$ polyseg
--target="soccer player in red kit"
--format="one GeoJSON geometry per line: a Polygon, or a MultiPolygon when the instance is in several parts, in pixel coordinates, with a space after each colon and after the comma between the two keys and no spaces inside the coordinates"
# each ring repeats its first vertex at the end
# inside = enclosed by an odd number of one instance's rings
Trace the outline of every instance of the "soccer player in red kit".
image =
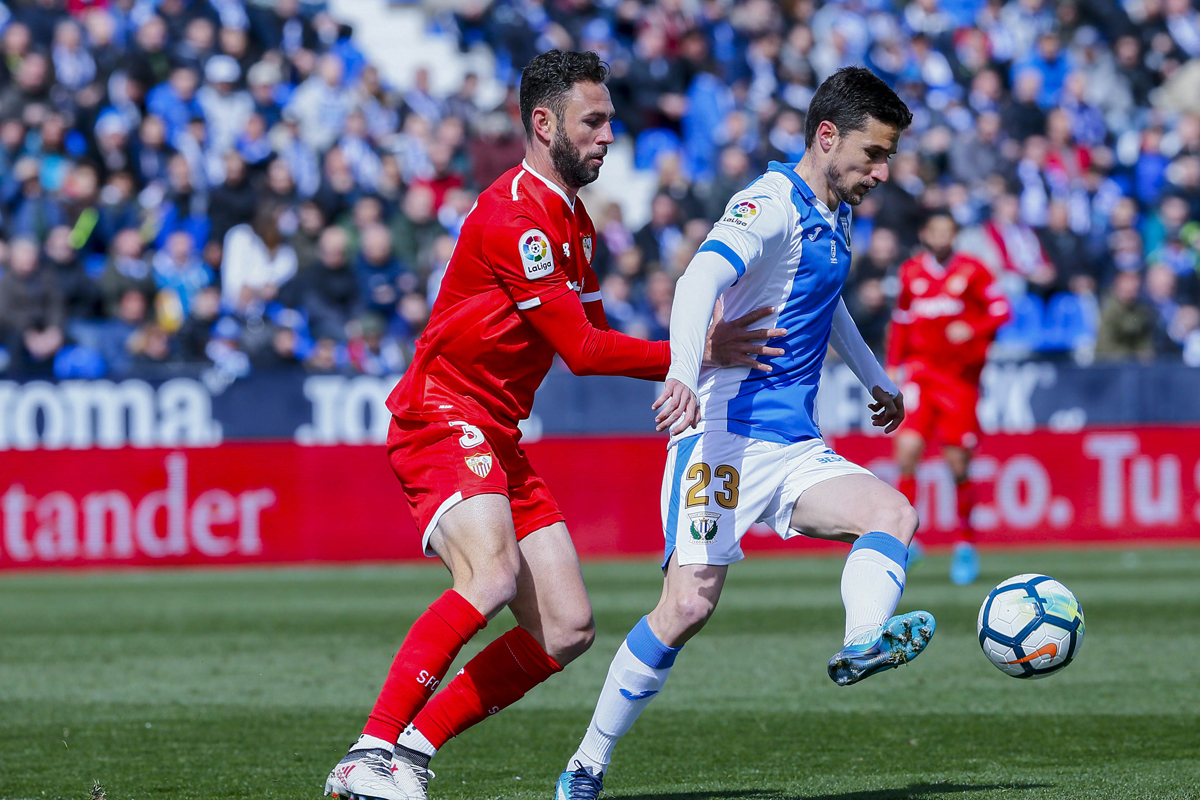
{"type": "Polygon", "coordinates": [[[980,432],[976,411],[980,376],[991,341],[1010,313],[1008,303],[989,269],[981,261],[953,249],[958,225],[947,211],[937,211],[928,216],[919,232],[925,251],[904,262],[899,271],[900,289],[889,335],[887,365],[903,392],[908,413],[896,439],[894,453],[900,472],[898,489],[915,505],[915,471],[928,440],[938,441],[956,484],[958,529],[951,567],[951,580],[957,584],[969,584],[979,576],[979,561],[969,521],[975,497],[969,477],[970,460],[980,432]]]}
{"type": "MultiPolygon", "coordinates": [[[[592,261],[596,232],[576,191],[596,179],[611,138],[613,108],[604,82],[608,69],[594,53],[550,51],[535,58],[522,73],[520,106],[527,137],[526,159],[485,190],[466,219],[412,364],[387,401],[393,416],[388,438],[389,457],[418,525],[425,553],[442,559],[454,582],[413,624],[398,652],[361,737],[328,777],[325,794],[371,800],[425,800],[431,756],[449,739],[513,703],[588,649],[594,637],[592,613],[574,548],[557,505],[519,445],[518,422],[530,415],[534,394],[558,353],[575,374],[608,374],[663,380],[669,365],[669,342],[644,342],[608,329],[592,261]],[[507,605],[519,623],[483,649],[434,697],[459,649],[507,605]]],[[[750,342],[781,335],[779,330],[745,330],[749,323],[773,311],[762,309],[731,323],[721,323],[710,330],[710,359],[717,365],[758,365],[753,356],[783,352],[750,342]]]]}

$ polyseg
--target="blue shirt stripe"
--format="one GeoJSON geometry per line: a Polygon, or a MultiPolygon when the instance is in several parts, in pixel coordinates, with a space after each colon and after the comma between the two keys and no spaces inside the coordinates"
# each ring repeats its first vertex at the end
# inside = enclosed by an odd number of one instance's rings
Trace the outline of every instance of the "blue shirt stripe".
{"type": "Polygon", "coordinates": [[[725,243],[715,240],[710,239],[703,244],[698,248],[697,252],[713,252],[725,258],[734,268],[740,280],[746,270],[746,265],[740,256],[731,248],[725,243]]]}

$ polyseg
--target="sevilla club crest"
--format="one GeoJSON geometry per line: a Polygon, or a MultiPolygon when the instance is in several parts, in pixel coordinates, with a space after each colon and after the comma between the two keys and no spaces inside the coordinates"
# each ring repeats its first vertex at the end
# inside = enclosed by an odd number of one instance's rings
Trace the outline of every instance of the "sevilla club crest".
{"type": "Polygon", "coordinates": [[[593,249],[593,241],[591,236],[587,235],[582,238],[582,246],[586,261],[590,265],[592,261],[593,249]]]}
{"type": "Polygon", "coordinates": [[[493,457],[491,453],[470,455],[464,458],[466,464],[471,471],[481,478],[485,478],[489,474],[493,464],[493,457]]]}

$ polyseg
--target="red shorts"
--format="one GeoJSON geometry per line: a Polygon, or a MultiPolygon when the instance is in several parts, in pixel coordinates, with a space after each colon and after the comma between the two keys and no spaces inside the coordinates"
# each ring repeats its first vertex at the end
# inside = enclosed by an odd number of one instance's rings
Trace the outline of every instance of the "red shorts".
{"type": "Polygon", "coordinates": [[[429,538],[445,512],[466,498],[482,494],[502,494],[508,498],[518,541],[538,529],[565,519],[545,484],[534,471],[518,442],[518,434],[496,426],[481,427],[461,422],[428,422],[392,418],[387,440],[389,461],[402,486],[422,539],[422,550],[428,556],[436,555],[429,549],[429,538]]]}
{"type": "Polygon", "coordinates": [[[979,397],[978,385],[954,378],[937,374],[926,373],[916,375],[902,387],[906,416],[901,429],[917,433],[927,441],[935,441],[942,444],[972,449],[978,444],[980,432],[976,409],[979,397]]]}

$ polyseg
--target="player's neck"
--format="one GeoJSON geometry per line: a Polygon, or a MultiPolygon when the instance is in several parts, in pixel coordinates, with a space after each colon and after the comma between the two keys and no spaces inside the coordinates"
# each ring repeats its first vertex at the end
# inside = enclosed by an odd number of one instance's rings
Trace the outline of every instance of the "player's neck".
{"type": "Polygon", "coordinates": [[[569,200],[569,203],[573,205],[576,199],[578,189],[567,185],[556,171],[548,151],[541,148],[529,147],[526,151],[524,160],[527,165],[544,178],[560,188],[569,200]]]}
{"type": "Polygon", "coordinates": [[[808,186],[817,198],[825,203],[826,207],[832,210],[839,208],[840,202],[826,176],[824,170],[820,168],[807,152],[794,169],[796,173],[808,186]]]}

